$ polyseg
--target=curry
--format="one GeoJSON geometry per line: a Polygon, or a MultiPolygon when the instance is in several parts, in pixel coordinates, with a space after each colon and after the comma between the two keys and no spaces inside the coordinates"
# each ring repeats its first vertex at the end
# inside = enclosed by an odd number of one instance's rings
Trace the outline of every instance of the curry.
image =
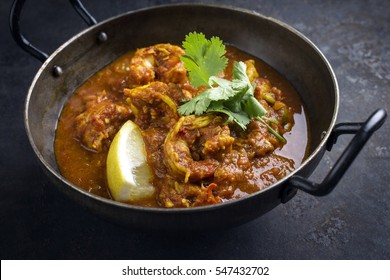
{"type": "Polygon", "coordinates": [[[91,193],[107,198],[112,198],[107,184],[106,167],[107,152],[115,135],[127,120],[132,120],[140,127],[145,144],[148,164],[153,172],[151,183],[156,191],[153,197],[134,202],[132,204],[150,207],[193,207],[220,203],[246,196],[268,187],[284,177],[298,167],[305,158],[309,139],[308,127],[304,107],[298,94],[285,78],[263,61],[231,46],[226,50],[227,66],[218,76],[228,80],[233,78],[234,61],[241,61],[245,63],[246,73],[254,88],[254,97],[268,112],[263,120],[252,118],[245,129],[233,122],[228,122],[226,115],[216,112],[212,113],[183,115],[178,112],[177,108],[187,101],[199,95],[205,90],[205,86],[195,87],[189,82],[188,73],[180,58],[185,52],[181,47],[169,44],[159,44],[126,53],[95,74],[76,90],[64,107],[58,122],[55,141],[55,154],[60,172],[67,180],[91,193]],[[283,135],[282,140],[275,135],[283,135]]]}

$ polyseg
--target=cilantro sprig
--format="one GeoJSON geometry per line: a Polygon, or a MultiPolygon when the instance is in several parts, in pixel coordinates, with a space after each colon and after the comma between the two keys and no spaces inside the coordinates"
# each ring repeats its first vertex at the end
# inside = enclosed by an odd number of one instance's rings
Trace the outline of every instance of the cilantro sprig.
{"type": "Polygon", "coordinates": [[[203,33],[192,32],[187,35],[183,44],[186,54],[180,57],[184,65],[188,72],[191,85],[195,87],[204,86],[208,86],[208,88],[198,95],[179,106],[178,111],[180,115],[188,115],[192,114],[199,115],[214,112],[226,114],[229,122],[234,122],[244,130],[252,118],[256,118],[268,127],[270,132],[274,134],[278,140],[284,143],[285,139],[281,136],[266,123],[264,119],[267,112],[254,96],[254,88],[249,78],[246,73],[246,64],[243,62],[234,62],[233,67],[233,77],[232,81],[215,76],[225,69],[228,61],[225,55],[226,51],[223,42],[217,37],[212,37],[209,41],[203,33]]]}
{"type": "Polygon", "coordinates": [[[183,44],[186,54],[180,57],[189,74],[189,78],[191,83],[195,88],[204,85],[208,85],[209,79],[210,77],[223,71],[227,64],[228,60],[225,56],[226,51],[222,41],[217,37],[212,37],[209,41],[203,33],[192,32],[187,35],[183,44]]]}

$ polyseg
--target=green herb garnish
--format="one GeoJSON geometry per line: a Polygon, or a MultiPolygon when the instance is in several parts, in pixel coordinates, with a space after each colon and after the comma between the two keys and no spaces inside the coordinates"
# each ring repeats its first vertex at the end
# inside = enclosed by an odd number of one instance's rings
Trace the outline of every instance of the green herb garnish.
{"type": "Polygon", "coordinates": [[[178,112],[182,115],[188,115],[193,114],[198,115],[214,112],[226,114],[229,122],[234,122],[244,130],[252,118],[256,118],[266,125],[270,132],[273,133],[278,140],[284,143],[285,139],[281,136],[267,124],[263,118],[267,112],[254,96],[254,88],[249,79],[246,73],[246,64],[243,62],[234,62],[233,69],[233,80],[231,81],[215,76],[224,70],[228,61],[224,55],[226,52],[223,42],[217,37],[213,37],[208,41],[203,33],[192,32],[186,36],[183,47],[185,49],[186,55],[180,57],[189,74],[189,79],[193,87],[205,86],[209,87],[200,94],[186,102],[178,108],[178,112]]]}
{"type": "Polygon", "coordinates": [[[222,41],[217,37],[212,37],[209,41],[203,33],[198,33],[194,32],[187,35],[183,44],[186,54],[180,57],[184,64],[189,74],[189,78],[191,83],[195,88],[204,85],[208,85],[209,79],[210,77],[223,71],[227,64],[228,60],[225,56],[226,51],[222,41]]]}

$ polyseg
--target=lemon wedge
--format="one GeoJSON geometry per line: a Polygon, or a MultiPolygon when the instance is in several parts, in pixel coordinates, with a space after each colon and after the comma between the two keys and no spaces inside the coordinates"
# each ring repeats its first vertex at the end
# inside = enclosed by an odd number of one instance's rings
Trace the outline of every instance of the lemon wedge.
{"type": "Polygon", "coordinates": [[[140,128],[133,122],[129,120],[123,125],[114,138],[110,146],[107,158],[107,178],[109,189],[114,200],[122,202],[132,202],[151,197],[153,196],[155,190],[150,181],[152,177],[152,172],[146,160],[146,151],[140,128]]]}

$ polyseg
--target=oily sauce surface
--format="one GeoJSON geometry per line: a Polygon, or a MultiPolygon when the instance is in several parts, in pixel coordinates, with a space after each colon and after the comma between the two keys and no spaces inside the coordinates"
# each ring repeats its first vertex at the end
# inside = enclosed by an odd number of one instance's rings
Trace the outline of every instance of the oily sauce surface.
{"type": "Polygon", "coordinates": [[[64,107],[58,122],[55,141],[55,154],[61,174],[72,183],[94,194],[111,199],[106,177],[106,159],[110,143],[122,124],[129,119],[133,120],[141,127],[148,154],[147,159],[154,172],[153,184],[157,191],[155,197],[133,203],[139,205],[150,207],[192,207],[217,203],[241,197],[260,190],[276,182],[297,168],[305,158],[309,139],[307,122],[303,105],[296,91],[281,75],[261,60],[253,57],[233,47],[227,47],[228,67],[222,75],[227,79],[231,78],[233,61],[245,61],[249,70],[253,64],[258,75],[252,74],[256,87],[255,96],[266,108],[269,113],[268,117],[278,120],[278,124],[269,124],[287,140],[286,144],[281,143],[259,122],[252,121],[245,132],[235,125],[226,124],[224,117],[217,115],[209,118],[170,116],[164,104],[154,99],[157,92],[165,92],[178,106],[185,99],[198,94],[201,90],[192,88],[179,65],[175,51],[181,51],[164,44],[152,49],[126,53],[87,80],[70,98],[64,107]],[[177,159],[170,158],[171,154],[179,155],[183,162],[178,162],[190,171],[184,174],[174,168],[177,159]],[[154,73],[149,72],[140,66],[154,64],[154,73]],[[149,115],[135,114],[133,109],[137,106],[149,115]],[[170,52],[169,60],[163,56],[170,52]],[[208,124],[197,126],[201,122],[208,124]],[[147,99],[155,100],[147,103],[147,99]]]}

